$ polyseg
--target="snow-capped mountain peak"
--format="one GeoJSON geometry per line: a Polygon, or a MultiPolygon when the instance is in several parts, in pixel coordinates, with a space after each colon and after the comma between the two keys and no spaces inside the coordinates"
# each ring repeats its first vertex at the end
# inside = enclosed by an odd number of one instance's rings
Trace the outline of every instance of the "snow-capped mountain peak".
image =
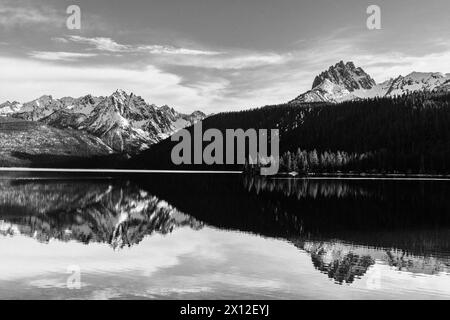
{"type": "Polygon", "coordinates": [[[340,61],[315,77],[313,84],[312,89],[302,94],[289,103],[296,104],[319,102],[327,102],[336,103],[344,101],[358,99],[401,95],[416,91],[450,90],[450,74],[446,74],[435,72],[413,72],[405,76],[399,76],[378,84],[361,68],[355,66],[353,62],[346,62],[340,61]]]}
{"type": "Polygon", "coordinates": [[[442,73],[434,72],[413,72],[405,76],[400,76],[393,81],[390,87],[386,93],[386,95],[390,95],[392,96],[399,95],[410,92],[419,91],[431,91],[438,88],[449,80],[450,78],[442,73]]]}
{"type": "Polygon", "coordinates": [[[330,67],[325,71],[316,76],[312,85],[312,89],[294,99],[290,103],[298,104],[316,102],[331,102],[336,103],[357,98],[360,91],[364,92],[372,89],[376,86],[376,82],[361,68],[355,66],[353,62],[346,62],[348,63],[340,62],[330,67]]]}

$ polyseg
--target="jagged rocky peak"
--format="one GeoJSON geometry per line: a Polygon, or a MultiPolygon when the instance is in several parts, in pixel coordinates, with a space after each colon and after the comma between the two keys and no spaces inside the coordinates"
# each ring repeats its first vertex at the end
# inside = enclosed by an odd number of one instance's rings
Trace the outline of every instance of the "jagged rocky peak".
{"type": "Polygon", "coordinates": [[[164,105],[160,107],[160,109],[161,111],[166,113],[169,114],[174,115],[178,114],[173,107],[171,107],[167,105],[164,105]]]}
{"type": "Polygon", "coordinates": [[[35,101],[41,102],[43,103],[47,103],[53,101],[53,99],[52,95],[43,95],[37,99],[32,101],[32,102],[35,101]]]}
{"type": "Polygon", "coordinates": [[[110,96],[101,103],[98,107],[108,107],[110,106],[114,108],[116,112],[118,112],[123,115],[133,114],[137,114],[144,115],[150,111],[154,111],[154,105],[148,105],[142,97],[138,96],[133,93],[128,94],[126,91],[118,89],[110,96]]]}
{"type": "Polygon", "coordinates": [[[159,107],[159,111],[167,117],[173,121],[175,121],[180,117],[180,113],[179,113],[173,108],[167,105],[166,105],[159,107]]]}
{"type": "Polygon", "coordinates": [[[206,114],[201,111],[197,110],[193,112],[190,114],[186,114],[177,112],[174,108],[167,105],[166,105],[159,107],[159,110],[174,121],[178,119],[183,119],[190,123],[191,124],[193,124],[206,118],[206,114]]]}
{"type": "Polygon", "coordinates": [[[315,78],[312,87],[313,89],[318,86],[322,84],[326,79],[333,83],[342,86],[346,89],[351,92],[355,90],[362,89],[368,90],[374,87],[376,84],[375,80],[370,77],[363,69],[359,67],[355,67],[354,62],[349,62],[345,63],[342,61],[334,65],[329,67],[329,69],[323,72],[315,78]]]}
{"type": "Polygon", "coordinates": [[[325,71],[316,76],[313,82],[312,89],[302,94],[289,103],[298,104],[320,102],[327,102],[336,103],[370,96],[378,94],[378,87],[374,79],[361,68],[355,66],[353,62],[348,62],[340,61],[340,62],[330,67],[325,71]]]}

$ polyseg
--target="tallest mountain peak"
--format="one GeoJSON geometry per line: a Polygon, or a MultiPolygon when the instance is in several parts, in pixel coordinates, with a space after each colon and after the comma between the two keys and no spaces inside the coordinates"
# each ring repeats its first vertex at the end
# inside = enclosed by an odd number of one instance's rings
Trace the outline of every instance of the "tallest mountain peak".
{"type": "Polygon", "coordinates": [[[322,84],[326,79],[335,84],[343,86],[346,89],[351,92],[355,90],[362,89],[370,89],[376,85],[376,82],[360,67],[356,68],[353,62],[345,62],[341,60],[341,61],[334,65],[329,67],[329,69],[323,72],[315,78],[312,87],[313,89],[318,86],[322,84]]]}
{"type": "Polygon", "coordinates": [[[125,90],[121,89],[118,89],[111,95],[116,96],[127,97],[128,95],[128,94],[125,90]]]}
{"type": "Polygon", "coordinates": [[[327,102],[339,102],[356,98],[361,92],[370,91],[377,86],[375,81],[360,67],[356,67],[352,61],[346,62],[341,61],[330,67],[315,77],[312,87],[312,89],[304,93],[290,102],[293,103],[327,102]]]}

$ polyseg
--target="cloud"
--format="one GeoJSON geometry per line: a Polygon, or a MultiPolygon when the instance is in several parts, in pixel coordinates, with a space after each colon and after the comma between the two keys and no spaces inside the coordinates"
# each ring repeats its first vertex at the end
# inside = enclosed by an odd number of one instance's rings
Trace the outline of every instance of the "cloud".
{"type": "Polygon", "coordinates": [[[110,38],[104,37],[96,37],[92,38],[77,36],[70,36],[66,38],[54,38],[53,40],[59,42],[73,42],[87,44],[100,51],[111,53],[135,53],[157,55],[161,55],[159,61],[167,64],[202,68],[223,69],[240,69],[257,67],[267,65],[280,64],[284,63],[290,59],[289,55],[282,55],[274,53],[240,52],[233,52],[229,53],[217,51],[206,50],[185,48],[163,45],[127,45],[119,43],[110,38]]]}
{"type": "Polygon", "coordinates": [[[8,28],[18,26],[26,26],[40,24],[52,24],[56,26],[64,24],[65,20],[63,15],[58,13],[53,9],[48,7],[44,7],[40,8],[31,6],[10,6],[7,4],[0,6],[0,26],[8,28]]]}
{"type": "Polygon", "coordinates": [[[122,55],[124,53],[138,54],[142,58],[154,56],[155,62],[168,65],[225,70],[234,70],[260,67],[270,65],[284,64],[292,58],[289,54],[280,54],[268,52],[245,52],[241,50],[226,52],[178,47],[166,45],[145,45],[139,44],[135,45],[119,43],[112,39],[107,37],[96,37],[68,36],[66,37],[52,38],[53,41],[65,44],[70,42],[75,43],[85,44],[103,53],[122,55]]]}
{"type": "Polygon", "coordinates": [[[150,45],[146,46],[141,46],[137,47],[137,51],[142,52],[148,52],[154,54],[159,54],[180,55],[217,55],[221,53],[219,52],[213,51],[199,50],[195,49],[179,48],[170,46],[154,45],[150,45]]]}
{"type": "Polygon", "coordinates": [[[198,87],[193,85],[189,86],[183,83],[183,77],[164,71],[152,65],[148,65],[140,70],[136,70],[118,66],[92,66],[86,67],[57,64],[47,61],[0,57],[0,86],[1,90],[0,101],[29,101],[45,94],[50,94],[56,97],[71,96],[82,96],[88,94],[107,96],[119,88],[140,95],[150,103],[160,105],[169,104],[184,112],[190,112],[202,107],[210,105],[214,96],[214,91],[224,87],[227,83],[210,84],[198,87]]]}
{"type": "Polygon", "coordinates": [[[397,52],[375,55],[369,54],[363,54],[358,57],[358,62],[361,64],[365,71],[372,75],[376,80],[380,82],[399,75],[406,75],[414,71],[419,72],[439,72],[446,73],[450,72],[450,49],[447,51],[436,53],[425,54],[421,56],[409,56],[408,54],[397,52]]]}
{"type": "Polygon", "coordinates": [[[29,54],[32,58],[43,60],[56,61],[73,61],[77,60],[81,58],[88,58],[92,57],[97,56],[97,54],[91,53],[86,53],[64,52],[59,52],[39,51],[34,51],[29,54]]]}
{"type": "Polygon", "coordinates": [[[106,95],[119,88],[141,95],[151,103],[172,105],[184,112],[199,108],[208,113],[229,110],[236,110],[289,101],[309,89],[315,76],[340,60],[351,61],[361,67],[379,82],[415,71],[431,71],[450,72],[450,46],[440,38],[430,39],[427,43],[427,51],[418,50],[410,44],[401,42],[388,47],[373,46],[384,35],[376,33],[362,34],[349,30],[335,32],[325,37],[304,40],[283,51],[271,52],[237,48],[214,48],[206,50],[200,45],[185,45],[190,48],[160,45],[124,44],[107,37],[64,36],[52,38],[58,48],[56,52],[44,51],[49,49],[36,48],[28,56],[34,59],[0,58],[0,87],[9,97],[0,97],[0,101],[8,99],[23,101],[44,94],[52,94],[56,96],[88,94],[106,95]],[[64,63],[78,60],[77,68],[64,63]]]}
{"type": "Polygon", "coordinates": [[[60,43],[68,43],[70,42],[66,39],[62,37],[55,37],[51,38],[52,41],[60,43]]]}
{"type": "Polygon", "coordinates": [[[110,38],[104,37],[96,37],[92,38],[77,36],[70,36],[67,38],[55,38],[54,41],[67,42],[69,41],[86,44],[90,45],[101,51],[117,53],[121,53],[125,52],[132,53],[165,54],[174,55],[216,55],[221,53],[219,52],[195,49],[182,48],[163,45],[130,45],[120,44],[110,38]]]}
{"type": "Polygon", "coordinates": [[[234,53],[229,53],[206,58],[194,57],[163,57],[159,61],[169,64],[180,66],[224,70],[236,70],[250,68],[255,68],[273,65],[279,65],[287,63],[291,58],[290,54],[262,53],[255,52],[247,53],[241,53],[238,52],[234,53]]]}
{"type": "Polygon", "coordinates": [[[109,38],[104,37],[100,37],[90,38],[78,36],[69,36],[66,40],[90,45],[94,46],[97,50],[111,52],[127,52],[131,50],[131,46],[119,44],[113,40],[109,38]]]}

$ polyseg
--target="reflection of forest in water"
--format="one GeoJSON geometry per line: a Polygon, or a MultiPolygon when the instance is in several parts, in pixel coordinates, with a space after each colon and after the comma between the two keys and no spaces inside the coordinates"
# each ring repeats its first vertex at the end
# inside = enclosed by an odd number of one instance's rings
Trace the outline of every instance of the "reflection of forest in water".
{"type": "Polygon", "coordinates": [[[259,177],[223,176],[208,176],[159,175],[131,181],[127,179],[65,179],[8,179],[0,181],[0,234],[6,235],[23,234],[44,242],[54,239],[64,241],[75,240],[87,244],[93,242],[107,243],[115,249],[139,244],[144,237],[157,233],[168,234],[177,228],[186,227],[198,230],[207,225],[224,230],[234,230],[287,240],[310,255],[314,267],[338,283],[351,283],[356,279],[363,276],[376,261],[394,267],[399,270],[424,274],[436,274],[449,271],[450,241],[448,210],[450,200],[446,200],[445,195],[448,187],[430,184],[412,183],[405,184],[331,180],[279,179],[266,179],[259,177]]]}
{"type": "Polygon", "coordinates": [[[246,175],[243,180],[245,186],[249,192],[255,191],[258,194],[265,192],[278,192],[287,197],[297,197],[297,199],[306,198],[316,199],[320,197],[334,197],[338,198],[359,197],[365,197],[370,196],[370,192],[362,186],[355,185],[341,182],[343,181],[330,180],[326,181],[322,180],[303,179],[283,178],[278,178],[270,179],[252,175],[246,175]]]}

